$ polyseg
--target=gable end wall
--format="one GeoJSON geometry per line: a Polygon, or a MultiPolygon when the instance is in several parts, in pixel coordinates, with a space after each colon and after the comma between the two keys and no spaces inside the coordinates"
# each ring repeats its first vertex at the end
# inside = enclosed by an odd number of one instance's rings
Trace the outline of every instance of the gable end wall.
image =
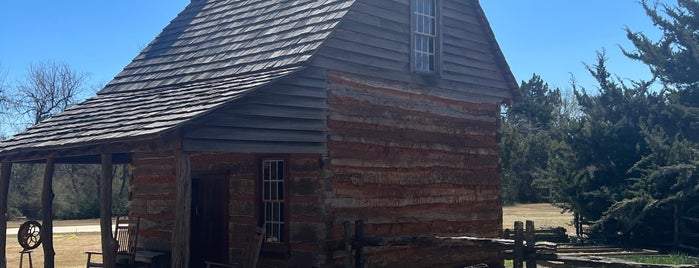
{"type": "Polygon", "coordinates": [[[502,103],[512,98],[512,85],[506,78],[506,72],[498,62],[492,42],[489,37],[488,25],[484,25],[485,19],[481,17],[476,0],[439,0],[439,11],[441,18],[439,38],[441,42],[439,49],[441,57],[440,72],[436,75],[421,75],[411,71],[411,17],[410,0],[357,0],[333,34],[324,43],[311,61],[310,65],[351,73],[377,77],[426,86],[433,88],[430,94],[446,98],[481,103],[502,103]]]}

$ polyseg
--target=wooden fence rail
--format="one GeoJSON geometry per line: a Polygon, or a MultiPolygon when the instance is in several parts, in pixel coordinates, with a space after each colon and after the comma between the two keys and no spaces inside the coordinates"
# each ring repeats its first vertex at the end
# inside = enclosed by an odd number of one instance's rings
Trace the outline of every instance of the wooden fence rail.
{"type": "Polygon", "coordinates": [[[515,268],[523,268],[525,263],[527,268],[536,268],[536,260],[555,260],[557,244],[549,242],[543,242],[535,243],[533,222],[527,220],[526,231],[522,222],[515,222],[515,239],[500,239],[469,237],[418,237],[414,236],[404,237],[370,237],[364,236],[362,219],[354,222],[354,236],[352,232],[352,225],[349,221],[344,223],[344,239],[331,242],[327,245],[331,250],[340,251],[345,251],[345,268],[359,268],[364,267],[363,248],[370,247],[402,246],[427,247],[431,248],[460,246],[467,247],[476,247],[499,252],[504,259],[512,259],[515,268]]]}

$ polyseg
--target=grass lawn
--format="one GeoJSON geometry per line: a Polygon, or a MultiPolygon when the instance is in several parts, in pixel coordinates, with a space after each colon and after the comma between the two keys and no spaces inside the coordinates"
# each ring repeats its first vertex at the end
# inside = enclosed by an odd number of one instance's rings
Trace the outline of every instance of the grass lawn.
{"type": "Polygon", "coordinates": [[[678,254],[659,255],[641,256],[615,256],[615,258],[641,263],[650,264],[678,265],[679,264],[699,264],[699,258],[690,256],[685,254],[680,253],[678,254]]]}

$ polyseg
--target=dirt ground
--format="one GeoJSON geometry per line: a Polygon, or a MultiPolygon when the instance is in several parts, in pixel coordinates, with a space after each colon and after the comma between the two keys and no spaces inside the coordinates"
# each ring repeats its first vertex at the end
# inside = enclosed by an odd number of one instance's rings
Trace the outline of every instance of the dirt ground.
{"type": "Polygon", "coordinates": [[[514,221],[520,221],[533,220],[536,228],[547,227],[564,227],[569,235],[575,234],[575,230],[572,223],[573,219],[572,213],[561,213],[561,209],[545,203],[541,203],[537,204],[523,204],[512,206],[503,207],[503,229],[505,228],[514,229],[514,221]]]}

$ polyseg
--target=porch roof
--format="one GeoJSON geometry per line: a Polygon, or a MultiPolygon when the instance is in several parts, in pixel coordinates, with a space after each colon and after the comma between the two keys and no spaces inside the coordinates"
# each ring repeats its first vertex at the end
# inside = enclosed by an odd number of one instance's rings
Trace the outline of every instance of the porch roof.
{"type": "Polygon", "coordinates": [[[59,114],[31,127],[25,131],[1,142],[0,155],[7,155],[19,151],[32,151],[91,145],[97,143],[115,142],[157,135],[173,129],[216,108],[245,95],[255,89],[295,72],[301,67],[290,67],[254,73],[183,86],[169,86],[134,92],[117,92],[106,94],[100,94],[66,110],[59,114]]]}

